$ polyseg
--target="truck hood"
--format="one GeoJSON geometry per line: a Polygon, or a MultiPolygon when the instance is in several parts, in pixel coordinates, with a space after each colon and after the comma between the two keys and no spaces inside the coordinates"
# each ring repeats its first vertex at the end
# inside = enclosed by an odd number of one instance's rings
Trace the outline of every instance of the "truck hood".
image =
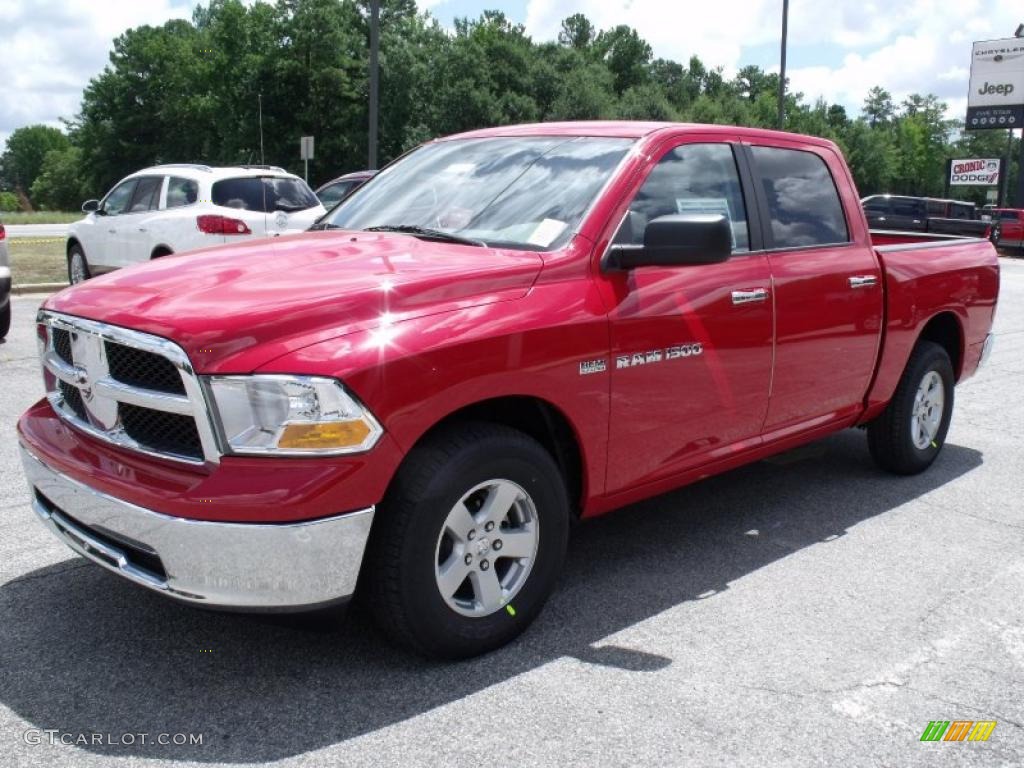
{"type": "Polygon", "coordinates": [[[205,373],[247,373],[282,355],[345,334],[417,317],[523,297],[533,283],[544,263],[537,253],[421,240],[408,235],[346,231],[313,232],[217,247],[169,257],[120,270],[61,291],[46,302],[46,309],[119,325],[171,339],[184,348],[197,371],[205,373]]]}

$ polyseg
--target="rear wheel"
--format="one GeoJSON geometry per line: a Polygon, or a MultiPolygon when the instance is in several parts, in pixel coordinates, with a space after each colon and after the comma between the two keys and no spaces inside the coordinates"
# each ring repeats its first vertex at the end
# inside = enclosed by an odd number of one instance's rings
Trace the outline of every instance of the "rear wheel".
{"type": "Polygon", "coordinates": [[[367,557],[365,598],[382,628],[403,644],[424,655],[441,658],[463,658],[487,652],[511,641],[534,620],[551,592],[563,562],[568,534],[568,499],[562,478],[552,456],[531,437],[501,425],[471,422],[435,435],[410,455],[381,506],[374,528],[367,557]]]}
{"type": "Polygon", "coordinates": [[[81,246],[77,244],[73,244],[68,251],[68,279],[71,284],[77,284],[83,282],[91,277],[89,267],[83,250],[81,246]]]}
{"type": "Polygon", "coordinates": [[[868,426],[869,448],[874,459],[881,467],[897,474],[909,475],[918,473],[928,468],[941,451],[949,428],[954,400],[954,374],[950,359],[944,348],[932,342],[920,341],[914,349],[892,399],[883,414],[868,426]]]}

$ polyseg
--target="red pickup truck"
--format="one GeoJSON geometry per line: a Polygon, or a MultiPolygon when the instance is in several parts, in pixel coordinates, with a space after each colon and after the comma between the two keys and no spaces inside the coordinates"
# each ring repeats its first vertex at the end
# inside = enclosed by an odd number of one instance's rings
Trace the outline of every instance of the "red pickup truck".
{"type": "Polygon", "coordinates": [[[954,385],[973,374],[989,349],[999,281],[998,260],[989,241],[897,235],[873,244],[849,171],[835,145],[816,138],[723,126],[598,122],[503,127],[431,141],[389,166],[305,234],[228,245],[130,268],[67,289],[44,302],[37,327],[47,393],[18,422],[23,459],[37,516],[75,551],[138,584],[195,605],[250,610],[297,610],[340,603],[358,592],[391,635],[426,655],[461,658],[510,641],[538,615],[560,572],[572,518],[588,518],[850,427],[866,425],[869,450],[881,466],[900,475],[924,471],[942,450],[953,407],[954,385]]]}

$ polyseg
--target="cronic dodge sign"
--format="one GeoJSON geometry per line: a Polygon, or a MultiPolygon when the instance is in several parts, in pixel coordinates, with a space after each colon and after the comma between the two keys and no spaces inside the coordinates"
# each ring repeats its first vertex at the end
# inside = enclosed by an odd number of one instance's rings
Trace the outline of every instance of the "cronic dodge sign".
{"type": "Polygon", "coordinates": [[[1001,163],[999,159],[952,159],[950,167],[950,185],[971,185],[994,186],[999,185],[1000,169],[1001,163]]]}
{"type": "Polygon", "coordinates": [[[970,129],[993,128],[1015,128],[1024,126],[1024,38],[1010,38],[1000,40],[977,42],[973,44],[966,127],[970,129]]]}

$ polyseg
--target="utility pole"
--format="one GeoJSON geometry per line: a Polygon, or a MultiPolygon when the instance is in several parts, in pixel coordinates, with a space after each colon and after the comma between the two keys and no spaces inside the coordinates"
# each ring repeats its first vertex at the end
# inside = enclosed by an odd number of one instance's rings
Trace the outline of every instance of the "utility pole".
{"type": "Polygon", "coordinates": [[[258,92],[258,111],[260,142],[260,163],[261,165],[265,164],[264,153],[263,127],[262,124],[262,94],[258,92]]]}
{"type": "Polygon", "coordinates": [[[370,7],[370,62],[369,85],[369,138],[368,169],[375,170],[377,165],[378,122],[379,101],[378,97],[379,81],[379,0],[371,0],[370,7]]]}
{"type": "Polygon", "coordinates": [[[789,0],[783,0],[782,30],[781,39],[780,74],[778,93],[778,130],[784,130],[785,108],[786,74],[786,65],[788,22],[788,10],[789,0]]]}

